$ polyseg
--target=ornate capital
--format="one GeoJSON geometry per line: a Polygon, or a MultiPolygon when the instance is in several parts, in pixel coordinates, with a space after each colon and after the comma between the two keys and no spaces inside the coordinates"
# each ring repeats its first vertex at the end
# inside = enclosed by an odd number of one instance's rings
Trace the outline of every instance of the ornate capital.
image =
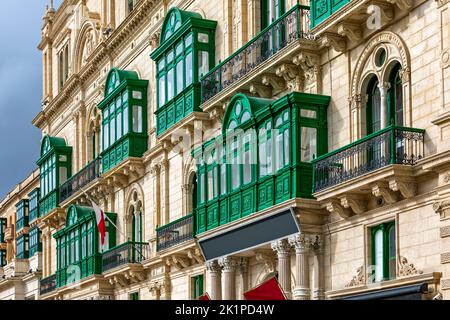
{"type": "Polygon", "coordinates": [[[290,237],[288,241],[289,241],[290,245],[294,246],[295,248],[296,254],[304,254],[308,253],[311,248],[312,243],[309,237],[302,233],[300,233],[290,237]]]}
{"type": "Polygon", "coordinates": [[[272,243],[271,246],[272,249],[277,252],[278,257],[287,257],[291,254],[292,250],[292,247],[290,243],[285,239],[281,240],[279,240],[275,242],[272,243]]]}
{"type": "Polygon", "coordinates": [[[221,258],[219,261],[219,265],[221,265],[223,269],[224,272],[234,272],[239,265],[239,261],[237,258],[230,256],[226,256],[228,257],[221,258]]]}
{"type": "Polygon", "coordinates": [[[214,261],[210,261],[206,262],[206,269],[211,273],[221,273],[222,269],[222,268],[219,264],[217,260],[212,260],[214,261]]]}

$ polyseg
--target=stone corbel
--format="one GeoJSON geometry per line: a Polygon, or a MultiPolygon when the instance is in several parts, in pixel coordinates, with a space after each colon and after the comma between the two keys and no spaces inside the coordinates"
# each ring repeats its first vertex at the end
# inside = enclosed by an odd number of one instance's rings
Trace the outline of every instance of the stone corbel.
{"type": "Polygon", "coordinates": [[[372,186],[372,194],[377,197],[382,198],[383,198],[386,203],[388,204],[392,204],[398,201],[398,196],[394,191],[390,189],[388,184],[383,182],[379,182],[373,185],[372,186]]]}
{"type": "MultiPolygon", "coordinates": [[[[373,28],[379,28],[383,26],[394,18],[394,9],[392,4],[387,1],[387,2],[380,0],[372,0],[369,5],[366,13],[370,15],[369,19],[367,23],[368,27],[373,22],[373,28]],[[380,21],[376,21],[376,19],[380,21]]],[[[398,1],[394,0],[392,1],[398,1]]]]}
{"type": "Polygon", "coordinates": [[[440,215],[440,219],[443,220],[449,217],[450,217],[450,200],[445,200],[443,201],[435,202],[432,207],[433,207],[433,210],[440,215]]]}
{"type": "Polygon", "coordinates": [[[275,76],[271,74],[267,74],[262,77],[262,84],[266,86],[270,86],[274,89],[273,90],[277,92],[283,90],[286,86],[286,84],[284,80],[277,76],[275,76]]]}
{"type": "Polygon", "coordinates": [[[341,205],[341,201],[334,199],[326,203],[326,208],[329,212],[338,214],[341,218],[348,218],[352,216],[352,211],[346,208],[345,208],[341,205]]]}
{"type": "Polygon", "coordinates": [[[356,24],[344,22],[341,22],[338,26],[338,31],[337,29],[338,34],[344,37],[347,37],[352,43],[357,44],[362,38],[362,30],[361,26],[356,24]]]}
{"type": "Polygon", "coordinates": [[[352,211],[356,214],[361,214],[367,211],[367,201],[365,197],[359,196],[348,196],[350,195],[342,197],[341,200],[341,205],[345,208],[351,208],[352,211]]]}
{"type": "Polygon", "coordinates": [[[408,199],[414,197],[417,193],[417,184],[414,182],[404,181],[393,179],[389,181],[389,188],[394,191],[400,191],[401,195],[406,199],[408,199]]]}
{"type": "Polygon", "coordinates": [[[142,281],[145,279],[145,276],[143,272],[139,271],[135,271],[129,270],[129,271],[125,273],[124,277],[130,281],[134,283],[142,281]]]}
{"type": "Polygon", "coordinates": [[[210,119],[215,120],[216,120],[221,123],[222,123],[224,114],[224,110],[222,106],[215,106],[217,107],[213,107],[209,112],[210,119]]]}
{"type": "Polygon", "coordinates": [[[286,64],[286,63],[276,68],[276,75],[282,78],[286,81],[288,89],[292,91],[302,91],[303,85],[303,81],[302,76],[299,69],[296,65],[292,64],[286,64]]]}
{"type": "Polygon", "coordinates": [[[128,184],[128,178],[126,175],[118,173],[114,174],[111,181],[111,185],[115,186],[119,188],[123,188],[127,186],[128,184]]]}
{"type": "Polygon", "coordinates": [[[172,265],[176,267],[179,270],[186,268],[190,266],[190,263],[189,258],[183,255],[173,255],[172,258],[172,265]]]}
{"type": "Polygon", "coordinates": [[[153,51],[155,49],[159,46],[160,39],[160,31],[153,33],[150,38],[150,45],[153,51]]]}
{"type": "Polygon", "coordinates": [[[401,10],[408,11],[413,7],[413,0],[387,0],[387,2],[392,4],[396,4],[401,10]]]}
{"type": "Polygon", "coordinates": [[[112,277],[109,281],[111,285],[113,285],[117,284],[121,287],[126,287],[127,285],[127,283],[123,275],[119,274],[112,277]]]}
{"type": "Polygon", "coordinates": [[[340,52],[344,52],[346,48],[346,44],[345,40],[346,39],[341,36],[333,33],[327,32],[326,32],[320,37],[319,41],[321,47],[330,47],[334,49],[335,51],[340,52]]]}
{"type": "Polygon", "coordinates": [[[145,173],[145,167],[141,165],[131,165],[123,172],[127,175],[130,175],[137,179],[138,178],[142,177],[145,173]]]}
{"type": "Polygon", "coordinates": [[[269,98],[272,96],[272,92],[271,87],[258,84],[254,83],[251,83],[249,89],[250,93],[255,94],[262,98],[269,98]]]}
{"type": "Polygon", "coordinates": [[[202,255],[199,249],[197,248],[193,249],[188,250],[187,254],[188,258],[189,258],[196,261],[196,263],[202,264],[204,260],[203,259],[202,255]]]}

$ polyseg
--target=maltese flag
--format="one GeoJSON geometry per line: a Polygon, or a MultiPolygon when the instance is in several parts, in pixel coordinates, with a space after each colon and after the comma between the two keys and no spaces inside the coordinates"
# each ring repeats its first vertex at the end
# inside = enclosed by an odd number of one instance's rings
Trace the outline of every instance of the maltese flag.
{"type": "Polygon", "coordinates": [[[106,230],[105,217],[104,212],[100,209],[96,203],[91,200],[91,203],[95,213],[97,226],[100,236],[101,241],[101,245],[104,246],[105,238],[106,234],[106,230]]]}

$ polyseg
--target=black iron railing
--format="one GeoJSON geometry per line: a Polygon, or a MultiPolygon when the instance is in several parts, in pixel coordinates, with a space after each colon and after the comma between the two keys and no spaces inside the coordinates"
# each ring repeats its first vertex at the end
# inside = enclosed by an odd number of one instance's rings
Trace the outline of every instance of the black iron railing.
{"type": "Polygon", "coordinates": [[[56,274],[54,274],[46,278],[40,280],[40,295],[43,295],[51,292],[55,290],[56,290],[57,285],[56,284],[56,274]]]}
{"type": "Polygon", "coordinates": [[[157,252],[177,245],[187,241],[193,238],[193,232],[194,228],[193,223],[193,215],[191,214],[180,219],[161,227],[156,229],[157,233],[157,252]]]}
{"type": "Polygon", "coordinates": [[[140,242],[135,242],[129,241],[113,248],[103,253],[102,262],[102,272],[118,267],[125,264],[138,263],[150,258],[150,247],[148,243],[140,242]]]}
{"type": "Polygon", "coordinates": [[[384,167],[391,164],[414,165],[420,159],[424,157],[424,130],[418,129],[395,126],[392,125],[386,128],[365,137],[357,141],[332,152],[324,155],[312,161],[314,166],[313,179],[314,193],[324,189],[384,167]]]}
{"type": "Polygon", "coordinates": [[[92,161],[85,167],[80,171],[69,179],[63,184],[61,185],[60,190],[60,202],[64,201],[77,192],[82,188],[100,176],[101,172],[101,161],[100,157],[98,157],[92,161]]]}
{"type": "Polygon", "coordinates": [[[220,92],[238,81],[261,64],[275,55],[280,51],[291,43],[301,38],[306,39],[315,39],[314,35],[309,32],[310,16],[309,7],[297,5],[276,20],[240,49],[214,68],[201,79],[202,99],[202,103],[206,102],[220,92]]]}

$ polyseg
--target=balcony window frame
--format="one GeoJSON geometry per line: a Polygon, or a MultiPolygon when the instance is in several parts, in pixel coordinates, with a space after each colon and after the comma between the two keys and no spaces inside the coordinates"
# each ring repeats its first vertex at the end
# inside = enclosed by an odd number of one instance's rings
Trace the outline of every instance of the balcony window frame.
{"type": "Polygon", "coordinates": [[[28,259],[29,257],[29,235],[27,234],[22,234],[16,238],[16,258],[19,259],[28,259]]]}
{"type": "Polygon", "coordinates": [[[29,236],[29,257],[35,256],[34,255],[38,252],[42,252],[42,238],[41,240],[42,235],[42,231],[37,227],[32,227],[34,228],[30,229],[29,236]]]}
{"type": "Polygon", "coordinates": [[[370,239],[371,249],[370,247],[372,270],[372,278],[373,282],[380,282],[396,279],[397,247],[397,235],[396,224],[395,220],[391,220],[377,225],[370,228],[370,239]],[[381,232],[382,238],[382,260],[381,265],[382,275],[381,279],[377,281],[376,276],[376,269],[377,267],[375,259],[377,250],[376,245],[376,238],[377,232],[381,232]],[[390,248],[391,250],[391,244],[390,233],[394,230],[394,250],[395,254],[391,256],[390,248]]]}

